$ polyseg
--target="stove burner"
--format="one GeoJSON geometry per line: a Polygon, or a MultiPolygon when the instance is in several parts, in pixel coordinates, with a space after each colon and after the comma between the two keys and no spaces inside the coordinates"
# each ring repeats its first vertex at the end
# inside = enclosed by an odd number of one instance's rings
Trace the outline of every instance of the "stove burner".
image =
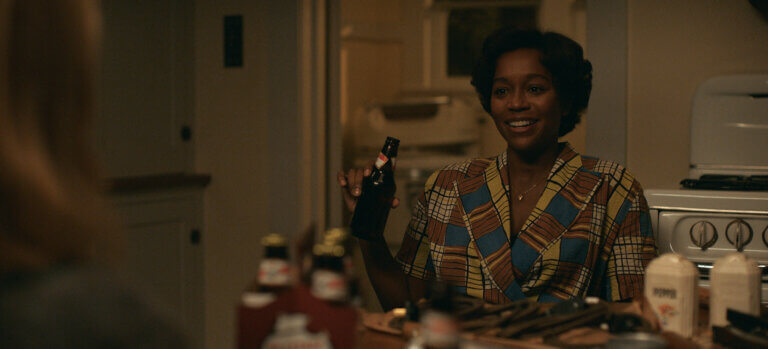
{"type": "Polygon", "coordinates": [[[680,183],[684,188],[693,189],[726,190],[745,191],[768,191],[768,175],[739,176],[737,175],[713,175],[703,175],[698,179],[683,179],[680,183]]]}

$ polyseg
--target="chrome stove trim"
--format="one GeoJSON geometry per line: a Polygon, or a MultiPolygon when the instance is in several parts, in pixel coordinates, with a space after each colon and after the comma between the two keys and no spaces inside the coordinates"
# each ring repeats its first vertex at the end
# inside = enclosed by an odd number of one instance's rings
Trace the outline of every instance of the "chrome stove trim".
{"type": "Polygon", "coordinates": [[[763,215],[768,214],[768,210],[738,210],[716,209],[697,208],[683,207],[659,206],[649,206],[649,209],[654,210],[677,211],[682,212],[705,213],[718,213],[741,214],[754,214],[763,215]]]}
{"type": "Polygon", "coordinates": [[[697,164],[691,164],[688,168],[697,169],[733,169],[738,170],[742,169],[749,170],[768,170],[768,166],[752,165],[729,165],[725,164],[719,165],[697,164]]]}

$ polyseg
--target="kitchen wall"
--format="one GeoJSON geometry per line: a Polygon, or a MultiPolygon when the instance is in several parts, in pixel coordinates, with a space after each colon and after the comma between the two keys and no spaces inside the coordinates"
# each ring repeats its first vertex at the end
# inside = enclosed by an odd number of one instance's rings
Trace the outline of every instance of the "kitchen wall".
{"type": "Polygon", "coordinates": [[[645,188],[678,188],[680,180],[688,175],[690,137],[689,132],[691,105],[695,87],[713,75],[739,73],[768,73],[768,22],[745,0],[684,0],[666,1],[662,0],[636,1],[628,2],[628,74],[627,165],[634,172],[645,188]]]}
{"type": "Polygon", "coordinates": [[[239,294],[253,276],[260,256],[259,241],[271,223],[268,174],[264,165],[269,163],[269,154],[267,106],[267,59],[265,55],[266,32],[264,21],[251,19],[269,17],[263,1],[197,1],[195,34],[197,140],[196,145],[196,171],[211,174],[212,182],[205,192],[204,212],[206,225],[203,243],[205,247],[206,348],[234,348],[235,310],[239,294]],[[223,68],[222,39],[223,15],[240,14],[244,16],[244,66],[240,68],[223,68]]]}
{"type": "Polygon", "coordinates": [[[235,348],[236,320],[235,310],[241,293],[256,274],[257,266],[262,254],[260,240],[266,233],[274,232],[292,236],[305,227],[307,217],[302,215],[301,203],[312,197],[303,188],[299,172],[303,164],[302,160],[308,152],[299,150],[301,140],[307,139],[299,120],[303,103],[300,99],[299,58],[299,2],[262,0],[196,1],[195,35],[196,99],[196,128],[195,171],[212,175],[212,181],[205,194],[204,210],[206,226],[203,242],[205,248],[206,348],[235,348]],[[243,67],[223,68],[223,19],[224,15],[243,15],[243,67]]]}

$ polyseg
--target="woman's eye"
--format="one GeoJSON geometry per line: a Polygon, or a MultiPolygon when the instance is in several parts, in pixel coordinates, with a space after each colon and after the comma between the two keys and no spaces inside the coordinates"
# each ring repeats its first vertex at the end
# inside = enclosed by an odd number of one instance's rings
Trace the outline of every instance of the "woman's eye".
{"type": "Polygon", "coordinates": [[[529,86],[529,91],[532,93],[536,94],[544,92],[545,90],[543,87],[539,86],[531,86],[530,88],[529,86]]]}
{"type": "Polygon", "coordinates": [[[496,96],[503,96],[507,94],[508,92],[509,91],[505,88],[496,88],[495,90],[494,88],[493,94],[496,96]]]}

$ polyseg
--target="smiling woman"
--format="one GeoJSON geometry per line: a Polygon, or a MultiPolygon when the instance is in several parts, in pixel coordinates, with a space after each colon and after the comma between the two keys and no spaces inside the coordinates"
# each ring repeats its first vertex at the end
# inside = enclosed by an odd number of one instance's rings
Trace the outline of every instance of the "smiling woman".
{"type": "MultiPolygon", "coordinates": [[[[566,143],[558,143],[558,139],[574,129],[587,105],[591,89],[592,67],[584,58],[582,48],[572,40],[560,34],[502,27],[484,41],[482,55],[475,68],[472,81],[483,107],[490,115],[507,144],[506,150],[494,158],[474,159],[447,166],[431,175],[424,187],[404,236],[402,248],[394,259],[387,253],[384,242],[361,242],[370,278],[385,308],[422,297],[428,283],[437,281],[450,283],[458,293],[477,297],[493,303],[503,303],[525,298],[546,302],[559,301],[576,297],[597,296],[610,301],[628,300],[641,295],[645,267],[657,253],[646,202],[640,185],[629,172],[618,164],[578,154],[566,143]]],[[[357,197],[352,190],[367,173],[363,168],[339,174],[339,181],[347,198],[357,197]]]]}

